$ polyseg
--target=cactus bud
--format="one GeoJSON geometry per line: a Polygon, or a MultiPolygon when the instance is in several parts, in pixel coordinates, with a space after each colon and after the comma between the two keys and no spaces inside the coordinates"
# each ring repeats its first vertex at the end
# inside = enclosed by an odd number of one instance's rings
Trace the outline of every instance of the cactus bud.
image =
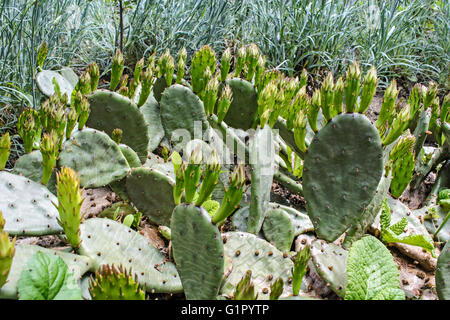
{"type": "Polygon", "coordinates": [[[307,270],[307,264],[310,258],[310,249],[309,245],[307,245],[300,251],[299,251],[295,257],[294,262],[294,266],[292,269],[292,281],[293,295],[296,296],[299,294],[300,289],[302,280],[307,270]]]}
{"type": "Polygon", "coordinates": [[[165,226],[159,226],[158,229],[159,233],[166,239],[170,241],[171,239],[171,229],[169,227],[165,226]]]}
{"type": "Polygon", "coordinates": [[[408,103],[398,114],[396,118],[394,119],[391,127],[388,133],[383,137],[382,142],[384,146],[388,145],[393,142],[401,135],[408,125],[409,124],[410,116],[410,107],[408,103]]]}
{"type": "Polygon", "coordinates": [[[245,276],[240,280],[235,289],[234,295],[233,296],[233,300],[256,300],[258,295],[257,293],[255,296],[255,291],[253,283],[251,281],[251,277],[252,273],[251,270],[248,270],[245,276]]]}
{"type": "MultiPolygon", "coordinates": [[[[0,139],[0,171],[5,169],[6,164],[10,154],[11,142],[9,132],[6,132],[0,139]]],[[[1,232],[1,227],[0,230],[1,232]]]]}
{"type": "Polygon", "coordinates": [[[218,182],[219,179],[221,166],[220,165],[220,160],[215,150],[213,150],[207,162],[206,169],[203,175],[203,180],[199,191],[199,195],[195,203],[196,206],[201,206],[210,196],[218,182]]]}
{"type": "Polygon", "coordinates": [[[90,77],[90,90],[91,92],[97,90],[100,74],[100,72],[98,66],[96,62],[95,62],[88,66],[88,70],[90,77]]]}
{"type": "Polygon", "coordinates": [[[389,85],[386,89],[383,99],[381,109],[377,120],[375,124],[379,131],[389,119],[391,119],[394,111],[395,104],[397,99],[398,93],[396,80],[394,79],[389,85]]]}
{"type": "Polygon", "coordinates": [[[0,212],[0,233],[3,232],[4,224],[5,226],[5,221],[2,215],[1,210],[0,212]]]}
{"type": "Polygon", "coordinates": [[[256,87],[259,88],[260,84],[263,80],[264,71],[265,71],[266,60],[265,56],[263,56],[259,55],[258,60],[258,62],[256,66],[255,76],[255,80],[254,82],[256,87]]]}
{"type": "Polygon", "coordinates": [[[356,60],[349,68],[346,74],[345,87],[345,103],[346,111],[350,113],[354,112],[357,99],[359,95],[360,90],[361,72],[359,66],[359,64],[356,60]]]}
{"type": "Polygon", "coordinates": [[[253,78],[256,71],[256,67],[258,63],[259,54],[259,50],[257,46],[254,44],[250,44],[246,51],[246,62],[247,70],[246,79],[251,82],[253,78]]]}
{"type": "Polygon", "coordinates": [[[331,120],[332,116],[333,98],[333,94],[334,94],[333,90],[334,84],[333,76],[331,72],[330,71],[322,84],[320,92],[321,96],[320,98],[321,102],[321,106],[324,117],[327,122],[331,120]]]}
{"type": "Polygon", "coordinates": [[[435,99],[437,92],[437,84],[430,80],[428,88],[425,88],[423,92],[423,101],[425,111],[427,109],[428,109],[435,99]]]}
{"type": "Polygon", "coordinates": [[[363,81],[362,93],[361,96],[360,105],[358,111],[360,113],[365,113],[369,106],[375,94],[378,81],[377,76],[376,68],[372,67],[368,72],[365,77],[363,81]]]}
{"type": "Polygon", "coordinates": [[[53,169],[56,165],[56,163],[59,153],[58,144],[56,140],[55,135],[51,135],[46,133],[43,136],[40,146],[40,150],[42,155],[43,171],[41,182],[43,185],[47,185],[47,184],[50,179],[53,169]]]}
{"type": "Polygon", "coordinates": [[[173,190],[174,202],[177,205],[181,203],[181,200],[182,194],[185,188],[184,186],[185,180],[184,181],[185,172],[187,167],[185,162],[182,162],[175,170],[176,184],[173,190]]]}
{"type": "Polygon", "coordinates": [[[90,93],[91,93],[91,78],[89,73],[87,69],[80,77],[79,80],[79,91],[84,94],[86,95],[90,93]]]}
{"type": "Polygon", "coordinates": [[[215,54],[211,47],[205,44],[200,50],[195,53],[191,63],[191,73],[192,85],[194,93],[199,94],[203,91],[207,83],[211,77],[215,73],[215,69],[216,61],[215,54]],[[205,79],[205,70],[208,69],[210,76],[205,79]]]}
{"type": "Polygon", "coordinates": [[[303,69],[301,75],[300,74],[299,87],[301,88],[306,86],[307,84],[308,77],[308,73],[307,73],[306,69],[303,69]]]}
{"type": "Polygon", "coordinates": [[[185,195],[185,199],[186,203],[192,203],[194,199],[197,189],[201,176],[201,171],[200,164],[202,160],[202,146],[198,143],[193,150],[189,158],[189,162],[185,171],[184,176],[185,195]]]}
{"type": "Polygon", "coordinates": [[[142,58],[136,63],[133,75],[136,85],[140,83],[140,79],[141,73],[144,67],[144,58],[142,58]]]}
{"type": "Polygon", "coordinates": [[[120,82],[124,68],[124,61],[123,56],[120,50],[118,49],[117,49],[112,62],[111,76],[110,87],[109,87],[111,91],[115,91],[120,82]]]}
{"type": "Polygon", "coordinates": [[[123,131],[121,129],[117,128],[112,131],[112,140],[116,142],[118,144],[122,143],[121,142],[123,131]]]}
{"type": "Polygon", "coordinates": [[[313,94],[309,108],[307,114],[308,121],[312,130],[315,132],[318,132],[317,123],[317,119],[318,113],[320,109],[321,103],[321,97],[320,90],[316,89],[313,94]]]}
{"type": "Polygon", "coordinates": [[[127,97],[129,96],[129,92],[128,87],[124,86],[121,86],[119,90],[118,91],[119,94],[123,96],[127,97]]]}
{"type": "Polygon", "coordinates": [[[207,115],[214,113],[214,109],[217,99],[219,84],[217,77],[212,77],[208,82],[206,87],[205,90],[202,95],[204,107],[205,111],[207,115]]]}
{"type": "Polygon", "coordinates": [[[73,130],[75,127],[78,117],[75,108],[71,107],[69,112],[67,115],[66,135],[66,139],[69,139],[73,130]]]}
{"type": "Polygon", "coordinates": [[[332,117],[342,113],[343,112],[342,107],[343,103],[344,87],[344,82],[342,77],[340,77],[337,81],[334,87],[333,108],[332,113],[332,117]]]}
{"type": "Polygon", "coordinates": [[[283,292],[284,286],[284,282],[282,278],[281,277],[272,283],[272,284],[270,288],[270,300],[278,300],[278,299],[281,295],[283,292]]]}
{"type": "Polygon", "coordinates": [[[246,48],[243,46],[238,49],[238,51],[236,60],[235,71],[235,77],[240,77],[241,72],[244,67],[246,59],[246,48]]]}
{"type": "Polygon", "coordinates": [[[305,142],[306,132],[306,127],[307,121],[304,110],[300,110],[297,114],[296,118],[294,122],[294,138],[297,146],[302,152],[306,152],[307,147],[306,146],[305,142]]]}
{"type": "Polygon", "coordinates": [[[218,123],[221,123],[225,117],[227,113],[232,102],[232,92],[231,88],[227,83],[223,89],[222,89],[220,97],[218,101],[217,107],[217,111],[218,123]]]}
{"type": "Polygon", "coordinates": [[[3,231],[4,220],[0,211],[0,288],[6,283],[11,267],[13,259],[15,252],[15,247],[16,237],[11,242],[9,239],[9,234],[3,231]]]}
{"type": "Polygon", "coordinates": [[[78,174],[69,167],[64,167],[56,174],[57,182],[56,190],[57,189],[58,204],[57,207],[59,213],[59,217],[57,220],[59,224],[63,229],[68,242],[73,248],[77,249],[81,243],[79,227],[82,221],[81,208],[84,199],[82,196],[82,190],[80,190],[80,179],[78,174]]]}
{"type": "Polygon", "coordinates": [[[223,52],[221,59],[220,79],[221,82],[225,82],[227,78],[228,74],[230,70],[231,62],[231,50],[232,49],[228,48],[223,52]]]}
{"type": "Polygon", "coordinates": [[[177,70],[177,74],[176,83],[179,84],[181,83],[184,77],[185,71],[186,62],[187,56],[187,52],[185,48],[181,48],[178,54],[177,70]]]}
{"type": "Polygon", "coordinates": [[[24,148],[26,153],[30,153],[32,150],[35,142],[39,141],[42,131],[40,120],[40,117],[37,111],[33,110],[34,109],[26,108],[19,117],[17,125],[18,132],[22,139],[24,144],[24,148]]]}
{"type": "Polygon", "coordinates": [[[153,85],[153,76],[151,68],[147,68],[146,70],[141,72],[141,90],[138,102],[137,104],[139,107],[143,105],[147,100],[151,92],[151,89],[153,85]]]}
{"type": "Polygon", "coordinates": [[[82,97],[82,99],[80,103],[80,112],[78,122],[78,130],[80,130],[81,131],[85,125],[89,117],[90,113],[90,106],[88,101],[86,97],[82,97]]]}

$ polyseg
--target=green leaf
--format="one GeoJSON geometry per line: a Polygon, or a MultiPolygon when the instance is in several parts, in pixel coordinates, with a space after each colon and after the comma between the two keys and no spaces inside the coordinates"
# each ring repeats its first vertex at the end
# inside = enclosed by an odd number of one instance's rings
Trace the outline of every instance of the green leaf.
{"type": "Polygon", "coordinates": [[[400,289],[396,289],[392,288],[382,292],[379,292],[375,298],[372,300],[405,300],[405,295],[404,291],[400,289]]]}
{"type": "Polygon", "coordinates": [[[294,267],[292,270],[292,279],[293,295],[296,296],[299,294],[300,289],[302,280],[307,270],[306,271],[307,264],[310,258],[310,249],[309,245],[307,245],[300,251],[297,254],[294,261],[294,267]]]}
{"type": "Polygon", "coordinates": [[[408,221],[406,217],[403,217],[400,221],[390,226],[389,229],[391,231],[397,236],[402,234],[404,230],[408,223],[408,221]]]}
{"type": "Polygon", "coordinates": [[[220,205],[220,203],[214,200],[206,200],[202,205],[202,206],[208,213],[212,218],[219,209],[220,205]]]}
{"type": "Polygon", "coordinates": [[[348,283],[346,289],[345,300],[368,300],[398,298],[405,299],[404,293],[400,298],[399,287],[399,272],[396,264],[388,249],[376,238],[369,235],[353,243],[349,251],[347,262],[347,273],[348,283]]]}
{"type": "Polygon", "coordinates": [[[382,203],[381,212],[380,223],[381,231],[382,233],[389,228],[391,221],[391,215],[389,206],[387,202],[387,199],[385,198],[382,203]]]}
{"type": "Polygon", "coordinates": [[[18,281],[18,296],[20,300],[82,300],[81,291],[74,276],[69,270],[63,259],[58,256],[45,253],[39,251],[30,258],[24,268],[18,281]]]}
{"type": "Polygon", "coordinates": [[[433,240],[428,236],[422,235],[416,235],[414,234],[403,237],[399,237],[390,230],[384,233],[382,237],[382,241],[388,243],[402,243],[410,245],[422,247],[423,248],[431,253],[433,257],[436,257],[435,253],[434,248],[433,240]]]}

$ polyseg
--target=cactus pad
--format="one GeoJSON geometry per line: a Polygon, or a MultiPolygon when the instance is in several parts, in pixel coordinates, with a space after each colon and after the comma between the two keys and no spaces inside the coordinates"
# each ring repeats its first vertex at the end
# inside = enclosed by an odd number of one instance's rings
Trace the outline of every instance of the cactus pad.
{"type": "Polygon", "coordinates": [[[173,255],[183,286],[187,300],[202,300],[207,299],[211,300],[215,299],[218,294],[224,271],[224,252],[222,240],[217,226],[212,223],[208,212],[201,207],[197,207],[193,205],[188,205],[183,203],[177,206],[174,210],[171,223],[171,234],[173,255]]]}
{"type": "Polygon", "coordinates": [[[69,270],[73,273],[76,278],[78,279],[89,270],[93,268],[93,263],[90,258],[73,254],[59,250],[48,249],[35,245],[16,245],[15,249],[15,253],[10,272],[8,276],[7,282],[0,290],[0,298],[15,299],[17,298],[17,284],[23,269],[27,262],[35,253],[40,252],[57,255],[62,258],[67,265],[69,270]]]}
{"type": "Polygon", "coordinates": [[[130,147],[124,144],[119,144],[119,146],[120,150],[127,161],[128,164],[130,168],[136,168],[141,166],[141,163],[139,157],[135,151],[130,147]]]}
{"type": "Polygon", "coordinates": [[[252,281],[255,286],[255,293],[258,293],[258,299],[268,300],[270,287],[274,281],[281,277],[286,285],[285,285],[282,297],[290,294],[291,288],[289,285],[289,280],[293,264],[288,255],[283,253],[266,241],[259,238],[253,234],[242,232],[229,232],[222,235],[225,256],[232,260],[233,269],[224,282],[221,290],[222,294],[229,296],[233,294],[235,287],[249,269],[252,271],[252,281]]]}
{"type": "Polygon", "coordinates": [[[127,193],[133,203],[144,215],[148,216],[151,221],[159,225],[170,226],[170,221],[175,204],[173,197],[173,187],[175,182],[169,177],[158,171],[153,169],[143,168],[137,168],[132,170],[130,175],[127,177],[126,182],[127,193]]]}
{"type": "Polygon", "coordinates": [[[150,96],[147,100],[145,104],[140,107],[140,111],[142,114],[147,124],[148,133],[149,141],[148,148],[148,152],[152,152],[156,149],[163,138],[165,134],[164,129],[161,122],[160,109],[159,104],[153,96],[150,96]]]}
{"type": "MultiPolygon", "coordinates": [[[[167,137],[171,140],[172,138],[172,134],[181,129],[187,130],[190,136],[188,140],[196,138],[202,138],[202,136],[198,137],[194,137],[196,132],[194,129],[196,125],[201,129],[206,129],[208,125],[203,105],[200,99],[188,88],[181,85],[175,84],[165,90],[160,101],[160,106],[161,120],[167,137]]],[[[198,130],[200,134],[202,135],[202,130],[198,130]]]]}
{"type": "Polygon", "coordinates": [[[87,97],[90,104],[91,112],[86,124],[88,127],[97,129],[103,131],[111,136],[113,130],[117,128],[123,130],[121,143],[128,145],[139,155],[142,163],[146,160],[149,141],[147,133],[147,124],[142,114],[137,106],[129,99],[117,93],[106,90],[97,90],[87,97]]]}
{"type": "Polygon", "coordinates": [[[322,240],[314,240],[311,245],[311,256],[315,269],[322,278],[338,296],[343,297],[345,296],[345,289],[347,285],[347,273],[346,275],[347,265],[348,251],[347,251],[336,245],[322,240]]]}
{"type": "Polygon", "coordinates": [[[373,197],[383,172],[383,152],[380,138],[377,130],[365,116],[360,114],[342,114],[333,118],[317,133],[310,146],[305,157],[303,177],[304,196],[308,213],[313,223],[318,236],[331,242],[335,240],[358,220],[373,197]]]}
{"type": "Polygon", "coordinates": [[[93,129],[85,128],[84,130],[76,132],[63,145],[63,149],[60,154],[59,165],[69,167],[79,173],[81,181],[81,186],[88,188],[104,186],[114,181],[122,179],[130,170],[127,161],[120,150],[119,146],[105,133],[93,129]]]}
{"type": "Polygon", "coordinates": [[[436,289],[440,300],[450,300],[450,246],[448,241],[442,250],[438,260],[436,272],[436,289]]]}
{"type": "Polygon", "coordinates": [[[126,269],[132,268],[133,273],[137,275],[138,281],[141,285],[145,285],[147,291],[168,293],[181,292],[182,290],[181,282],[174,264],[170,262],[166,261],[165,257],[154,247],[150,245],[145,237],[120,223],[109,219],[97,218],[93,218],[85,221],[80,227],[82,243],[79,250],[80,254],[90,257],[93,261],[95,269],[98,269],[101,265],[110,264],[122,265],[126,269]]]}
{"type": "Polygon", "coordinates": [[[225,123],[232,127],[244,130],[248,130],[252,127],[258,108],[256,91],[253,85],[249,82],[242,79],[236,78],[227,80],[226,83],[231,87],[233,100],[224,119],[225,123]]]}
{"type": "Polygon", "coordinates": [[[43,94],[49,97],[55,93],[54,85],[52,80],[55,79],[59,86],[62,95],[67,94],[70,103],[71,94],[74,89],[73,84],[64,77],[64,76],[57,72],[49,70],[44,70],[36,74],[36,82],[39,89],[43,94]]]}
{"type": "Polygon", "coordinates": [[[27,178],[2,171],[0,174],[0,209],[6,222],[3,229],[11,235],[19,235],[38,236],[62,233],[62,229],[57,222],[58,212],[53,203],[57,204],[59,200],[46,187],[27,178]]]}
{"type": "Polygon", "coordinates": [[[273,209],[267,211],[265,220],[262,228],[266,239],[270,242],[274,244],[278,249],[284,252],[290,251],[294,237],[294,227],[291,220],[289,216],[284,210],[280,209],[273,209]]]}

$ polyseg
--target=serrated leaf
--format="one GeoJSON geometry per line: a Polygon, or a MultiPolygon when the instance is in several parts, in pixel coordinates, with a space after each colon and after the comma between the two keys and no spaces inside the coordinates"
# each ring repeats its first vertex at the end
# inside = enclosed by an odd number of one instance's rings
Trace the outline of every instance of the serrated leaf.
{"type": "Polygon", "coordinates": [[[390,225],[391,221],[391,217],[390,208],[387,202],[387,199],[385,198],[382,203],[381,211],[380,222],[381,232],[388,229],[390,225]]]}
{"type": "Polygon", "coordinates": [[[346,289],[345,300],[373,300],[385,297],[389,298],[393,296],[399,297],[390,291],[399,289],[399,272],[396,264],[388,249],[376,238],[369,235],[353,243],[349,251],[349,255],[347,261],[347,273],[348,283],[346,289]]]}
{"type": "Polygon", "coordinates": [[[403,217],[400,221],[390,226],[389,229],[391,231],[396,235],[398,236],[402,234],[404,230],[408,223],[408,221],[406,217],[403,217]]]}
{"type": "Polygon", "coordinates": [[[69,270],[63,259],[58,256],[45,253],[39,251],[30,258],[24,268],[18,281],[18,296],[20,300],[82,300],[81,291],[74,276],[69,270]]]}
{"type": "Polygon", "coordinates": [[[373,300],[405,300],[405,293],[404,291],[400,289],[395,289],[393,288],[379,293],[373,300]]]}
{"type": "Polygon", "coordinates": [[[436,257],[435,253],[434,248],[433,240],[429,237],[422,235],[416,235],[414,234],[403,237],[399,237],[389,230],[383,234],[382,238],[383,242],[390,243],[402,243],[410,245],[417,246],[421,247],[431,253],[433,257],[436,257]]]}

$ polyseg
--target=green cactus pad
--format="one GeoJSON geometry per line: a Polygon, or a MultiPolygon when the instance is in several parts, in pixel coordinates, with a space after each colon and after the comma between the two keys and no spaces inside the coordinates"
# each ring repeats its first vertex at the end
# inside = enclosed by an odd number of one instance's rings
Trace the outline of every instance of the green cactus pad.
{"type": "Polygon", "coordinates": [[[273,209],[267,211],[266,216],[262,229],[267,240],[272,243],[280,250],[284,252],[290,251],[294,237],[294,227],[291,219],[285,211],[281,209],[273,209]]]}
{"type": "Polygon", "coordinates": [[[175,183],[171,178],[156,170],[145,168],[137,168],[132,170],[130,175],[127,177],[126,182],[127,193],[133,203],[144,215],[148,216],[151,221],[159,225],[170,226],[170,221],[175,204],[173,197],[173,187],[175,183]]]}
{"type": "Polygon", "coordinates": [[[229,232],[222,235],[225,256],[231,259],[233,268],[231,272],[225,280],[222,286],[221,293],[225,295],[230,296],[234,293],[235,287],[249,269],[252,271],[252,281],[255,287],[255,293],[258,293],[258,299],[265,300],[269,299],[270,287],[272,283],[281,277],[284,281],[285,285],[282,297],[287,296],[291,293],[292,288],[289,284],[289,278],[291,274],[291,268],[293,268],[293,263],[287,254],[283,255],[283,253],[266,241],[259,238],[253,234],[242,232],[229,232]]]}
{"type": "Polygon", "coordinates": [[[127,161],[128,164],[130,168],[136,168],[141,166],[141,162],[138,155],[137,154],[132,148],[124,144],[119,144],[119,146],[120,150],[127,161]]]}
{"type": "Polygon", "coordinates": [[[74,89],[74,85],[70,83],[67,79],[57,72],[49,70],[44,70],[36,73],[36,82],[39,89],[43,94],[49,97],[55,93],[54,85],[52,81],[54,79],[56,80],[59,86],[62,95],[67,94],[69,103],[70,103],[71,95],[74,89]]]}
{"type": "Polygon", "coordinates": [[[369,204],[364,210],[359,221],[347,231],[345,239],[343,245],[344,248],[349,248],[353,242],[359,240],[366,232],[372,224],[380,212],[383,200],[385,199],[388,193],[391,182],[392,177],[390,171],[387,177],[384,173],[375,192],[375,195],[369,204]]]}
{"type": "Polygon", "coordinates": [[[442,250],[440,255],[438,259],[436,271],[436,289],[440,300],[450,300],[450,246],[448,241],[442,250]]]}
{"type": "Polygon", "coordinates": [[[82,242],[79,250],[80,254],[90,257],[93,262],[96,271],[101,265],[110,264],[120,265],[129,270],[131,267],[133,272],[137,275],[138,281],[141,285],[145,285],[147,291],[152,292],[173,293],[182,291],[182,285],[177,271],[174,264],[170,262],[154,247],[150,245],[145,237],[137,232],[118,222],[109,219],[97,218],[93,218],[85,221],[80,227],[81,236],[82,242]]]}
{"type": "Polygon", "coordinates": [[[115,202],[111,207],[107,208],[100,213],[99,217],[103,218],[114,219],[114,215],[117,209],[119,209],[118,214],[118,215],[122,215],[124,217],[130,214],[134,214],[136,213],[136,209],[126,202],[115,202]]]}
{"type": "MultiPolygon", "coordinates": [[[[160,108],[161,120],[167,137],[171,139],[173,133],[178,133],[175,131],[182,129],[187,130],[190,136],[183,139],[190,139],[201,138],[203,137],[194,137],[196,132],[194,129],[197,121],[200,124],[199,129],[204,129],[208,128],[208,124],[202,101],[188,88],[181,85],[175,84],[166,89],[162,95],[160,103],[160,108]]],[[[203,130],[198,130],[201,135],[203,134],[203,130]]],[[[172,141],[175,143],[178,141],[172,141]]],[[[178,139],[174,137],[175,140],[178,139]]]]}
{"type": "Polygon", "coordinates": [[[164,76],[163,76],[156,79],[152,87],[152,92],[154,97],[157,102],[160,102],[162,97],[162,95],[166,88],[168,87],[164,76]]]}
{"type": "Polygon", "coordinates": [[[142,114],[137,106],[129,99],[117,93],[106,90],[97,90],[88,96],[91,112],[86,125],[91,128],[97,129],[106,133],[111,136],[113,130],[117,128],[123,130],[121,143],[128,145],[139,155],[142,163],[147,159],[147,150],[149,142],[149,138],[147,132],[147,124],[142,114]]]}
{"type": "Polygon", "coordinates": [[[258,234],[262,226],[265,216],[268,204],[270,200],[270,193],[272,186],[274,170],[274,158],[275,152],[273,135],[269,126],[267,126],[263,129],[258,128],[250,144],[251,183],[251,198],[249,216],[247,224],[247,232],[258,234]]]}
{"type": "MultiPolygon", "coordinates": [[[[30,153],[22,155],[15,163],[12,172],[14,174],[21,175],[35,182],[41,183],[43,172],[42,155],[40,150],[36,150],[30,153]]],[[[56,170],[54,169],[50,179],[46,186],[55,196],[56,194],[56,170]]]]}
{"type": "Polygon", "coordinates": [[[11,235],[18,235],[37,236],[55,234],[60,234],[62,230],[57,221],[59,214],[53,203],[57,204],[59,200],[46,187],[27,178],[9,173],[5,171],[0,171],[0,209],[6,222],[3,230],[7,232],[11,235]]]}
{"type": "Polygon", "coordinates": [[[81,131],[75,133],[63,144],[63,148],[60,154],[59,163],[60,167],[65,166],[69,167],[79,173],[82,187],[91,188],[100,187],[121,179],[129,172],[130,168],[118,145],[105,133],[90,128],[86,128],[81,131]]]}
{"type": "Polygon", "coordinates": [[[322,240],[314,240],[311,245],[311,257],[316,271],[337,295],[343,298],[345,295],[345,290],[347,283],[347,273],[346,275],[347,265],[348,251],[332,243],[328,243],[322,240]]]}
{"type": "Polygon", "coordinates": [[[158,146],[163,138],[165,134],[164,129],[161,122],[160,109],[159,104],[153,96],[151,95],[147,100],[145,104],[140,107],[140,111],[142,114],[147,124],[148,134],[149,139],[148,150],[149,153],[154,151],[158,146]]]}
{"type": "MultiPolygon", "coordinates": [[[[311,221],[306,213],[300,211],[271,201],[268,205],[268,210],[275,209],[282,209],[288,214],[291,219],[292,223],[294,227],[294,236],[297,236],[306,232],[313,231],[314,229],[311,221]]],[[[249,213],[249,206],[245,206],[240,209],[233,214],[232,218],[232,222],[233,228],[237,231],[247,232],[247,224],[249,213]]]]}
{"type": "Polygon", "coordinates": [[[7,282],[0,290],[0,298],[13,299],[17,299],[17,284],[23,269],[27,262],[35,253],[40,252],[57,255],[62,258],[67,265],[69,270],[73,273],[76,278],[78,279],[89,270],[93,268],[93,262],[90,258],[73,254],[59,250],[48,249],[35,245],[16,245],[15,252],[10,272],[8,276],[7,282]]]}
{"type": "Polygon", "coordinates": [[[377,130],[365,116],[360,114],[342,114],[333,118],[317,133],[310,146],[305,157],[303,176],[303,185],[307,211],[313,223],[318,236],[330,242],[334,241],[344,232],[358,221],[373,197],[383,172],[383,152],[380,138],[377,130]]]}
{"type": "Polygon", "coordinates": [[[215,299],[218,294],[224,271],[224,252],[222,240],[217,226],[213,224],[207,211],[203,208],[192,205],[183,204],[177,206],[174,210],[171,223],[171,234],[173,255],[183,286],[185,295],[188,300],[203,300],[207,299],[211,300],[215,299]]]}
{"type": "Polygon", "coordinates": [[[230,126],[237,129],[247,130],[252,127],[258,108],[256,91],[253,85],[249,82],[245,80],[236,78],[225,81],[231,87],[233,100],[223,121],[230,126]]]}

